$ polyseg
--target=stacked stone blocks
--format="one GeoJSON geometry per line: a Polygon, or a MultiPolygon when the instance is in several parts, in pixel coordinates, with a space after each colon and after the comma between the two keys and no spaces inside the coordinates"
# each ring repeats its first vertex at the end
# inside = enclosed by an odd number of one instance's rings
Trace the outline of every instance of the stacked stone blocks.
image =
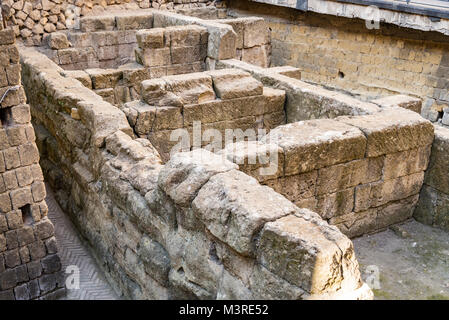
{"type": "Polygon", "coordinates": [[[35,134],[31,122],[30,108],[27,104],[21,82],[20,66],[18,53],[15,43],[15,37],[12,29],[0,30],[0,54],[2,58],[2,66],[0,73],[2,78],[1,89],[3,98],[0,105],[0,288],[0,300],[7,299],[25,300],[43,298],[49,299],[61,296],[65,291],[64,275],[61,271],[61,263],[57,254],[58,250],[53,225],[47,217],[48,208],[45,202],[46,193],[42,171],[39,164],[39,153],[35,143],[35,134]]]}

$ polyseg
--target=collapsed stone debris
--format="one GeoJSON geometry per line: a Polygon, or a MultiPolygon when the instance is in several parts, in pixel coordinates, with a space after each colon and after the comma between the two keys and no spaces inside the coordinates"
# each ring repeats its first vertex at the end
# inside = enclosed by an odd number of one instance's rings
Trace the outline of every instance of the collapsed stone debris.
{"type": "Polygon", "coordinates": [[[448,229],[447,200],[449,196],[446,162],[448,129],[436,126],[418,114],[422,107],[421,100],[403,94],[366,101],[302,81],[301,70],[292,66],[271,67],[271,38],[268,26],[263,18],[219,16],[215,7],[212,13],[201,18],[153,9],[80,17],[79,28],[49,33],[40,47],[15,47],[13,29],[0,31],[1,57],[5,62],[3,91],[14,85],[24,85],[6,96],[1,105],[2,132],[0,166],[0,228],[3,216],[5,228],[0,235],[0,282],[0,298],[27,299],[56,297],[64,291],[52,224],[46,217],[44,177],[55,192],[58,201],[90,244],[108,279],[122,296],[133,299],[372,299],[373,293],[361,277],[351,238],[379,231],[413,217],[422,222],[448,229]],[[40,275],[11,281],[10,274],[35,261],[42,269],[40,275]],[[33,241],[10,247],[7,234],[24,232],[32,234],[33,241]],[[38,255],[33,259],[32,247],[41,245],[38,255]],[[31,256],[21,258],[24,249],[31,256]],[[21,257],[11,263],[14,254],[21,257]],[[36,282],[40,291],[33,291],[36,282]]]}

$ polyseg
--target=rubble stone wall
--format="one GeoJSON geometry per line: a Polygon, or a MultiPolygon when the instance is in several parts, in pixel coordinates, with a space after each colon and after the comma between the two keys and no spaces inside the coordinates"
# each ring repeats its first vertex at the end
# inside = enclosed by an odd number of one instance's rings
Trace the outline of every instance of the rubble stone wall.
{"type": "Polygon", "coordinates": [[[285,94],[282,90],[273,89],[265,87],[248,73],[234,69],[188,74],[181,76],[171,76],[143,81],[141,85],[141,93],[142,99],[125,104],[122,109],[125,113],[136,135],[141,138],[147,138],[160,153],[164,161],[169,160],[171,151],[181,149],[173,147],[180,144],[184,151],[199,147],[207,147],[212,151],[221,150],[228,141],[247,139],[254,140],[281,124],[285,123],[285,114],[284,110],[285,94]],[[188,136],[178,133],[179,129],[184,129],[188,136]],[[240,136],[234,136],[234,129],[239,130],[240,136]]]}
{"type": "Polygon", "coordinates": [[[361,281],[351,241],[334,227],[330,226],[315,213],[298,207],[279,194],[238,170],[236,165],[203,149],[174,155],[166,165],[162,165],[159,154],[147,139],[135,138],[124,113],[72,78],[62,76],[64,71],[45,56],[32,49],[23,49],[21,53],[24,84],[31,105],[43,170],[63,209],[68,212],[91,244],[101,265],[114,285],[125,297],[142,299],[193,298],[241,299],[372,298],[372,293],[361,281]],[[77,109],[80,118],[75,119],[70,115],[73,108],[77,109]]]}
{"type": "Polygon", "coordinates": [[[217,18],[219,10],[214,7],[218,1],[218,8],[223,7],[222,1],[202,0],[85,0],[81,1],[73,0],[35,0],[31,1],[17,0],[3,0],[2,3],[8,23],[14,30],[17,36],[22,38],[27,45],[40,45],[46,36],[56,31],[71,29],[75,29],[79,27],[79,19],[84,16],[104,14],[105,10],[112,11],[135,10],[152,8],[162,10],[185,10],[195,12],[194,9],[199,9],[198,14],[204,11],[211,17],[217,18]],[[207,8],[211,8],[210,10],[203,10],[207,8]]]}
{"type": "Polygon", "coordinates": [[[436,125],[435,128],[435,139],[433,143],[429,166],[424,179],[424,185],[421,191],[419,203],[414,215],[417,220],[423,223],[449,230],[449,178],[447,173],[447,169],[449,165],[449,129],[436,125]]]}
{"type": "Polygon", "coordinates": [[[19,54],[15,41],[14,31],[10,28],[3,30],[0,24],[0,171],[0,300],[54,299],[63,296],[65,292],[65,277],[61,267],[53,224],[47,217],[48,209],[45,200],[46,193],[42,171],[39,162],[39,153],[35,143],[35,135],[31,121],[30,108],[26,101],[25,93],[21,84],[21,68],[19,62],[19,54]]]}
{"type": "MultiPolygon", "coordinates": [[[[359,95],[364,99],[371,99],[396,94],[406,94],[423,100],[422,116],[432,121],[442,120],[443,124],[449,125],[449,115],[445,110],[449,105],[448,81],[449,49],[447,36],[439,32],[422,31],[381,23],[379,29],[368,29],[364,20],[307,12],[244,0],[228,1],[228,15],[236,17],[249,15],[263,17],[271,29],[272,45],[272,62],[273,66],[291,65],[301,69],[303,80],[359,95]]],[[[439,28],[442,32],[448,29],[437,22],[432,22],[433,26],[439,28]]],[[[400,22],[404,24],[417,22],[421,20],[408,20],[404,18],[400,22]]],[[[398,12],[390,14],[395,18],[399,18],[398,12]]],[[[430,30],[427,25],[424,30],[430,30]]]]}

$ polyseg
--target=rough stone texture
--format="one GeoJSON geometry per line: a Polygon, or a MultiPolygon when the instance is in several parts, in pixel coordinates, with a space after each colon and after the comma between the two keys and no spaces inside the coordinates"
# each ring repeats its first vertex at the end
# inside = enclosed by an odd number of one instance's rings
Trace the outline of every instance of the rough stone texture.
{"type": "MultiPolygon", "coordinates": [[[[62,76],[60,71],[47,57],[30,50],[23,50],[22,55],[24,81],[36,127],[36,135],[42,157],[41,162],[48,181],[57,191],[55,195],[64,210],[70,214],[91,245],[116,290],[126,297],[136,299],[177,299],[246,298],[294,299],[305,298],[370,298],[371,292],[362,282],[349,240],[334,227],[330,226],[315,213],[302,211],[281,195],[241,172],[221,155],[213,154],[203,149],[175,155],[163,167],[160,155],[148,140],[133,135],[133,131],[122,111],[103,101],[74,79],[62,76]],[[282,241],[285,245],[287,265],[297,266],[296,273],[305,268],[311,270],[338,269],[345,273],[344,280],[329,274],[329,280],[342,285],[312,288],[304,281],[277,272],[277,262],[264,261],[262,265],[258,257],[272,250],[265,247],[282,241]],[[261,242],[261,232],[268,223],[275,223],[281,218],[298,214],[305,217],[301,223],[304,227],[316,230],[316,240],[312,234],[302,237],[296,234],[286,237],[283,223],[270,231],[269,241],[261,242]],[[311,262],[297,263],[295,254],[298,241],[304,244],[305,254],[340,257],[336,260],[322,259],[318,265],[311,262]],[[70,116],[73,106],[79,110],[79,120],[70,116]],[[47,108],[42,108],[44,98],[47,108]],[[69,86],[74,89],[67,92],[69,86]]],[[[199,100],[206,88],[213,88],[213,78],[209,73],[191,75],[177,79],[163,79],[177,97],[186,101],[199,100]]],[[[258,84],[255,89],[258,95],[238,98],[229,108],[241,107],[252,101],[258,113],[270,112],[283,107],[284,92],[268,88],[261,93],[258,84]]],[[[44,271],[52,269],[55,264],[50,257],[40,271],[45,279],[39,282],[41,288],[49,291],[56,281],[44,271]]],[[[159,104],[156,108],[156,120],[159,114],[170,113],[182,107],[159,104]]],[[[154,106],[150,106],[141,115],[150,122],[154,106]]],[[[161,128],[170,127],[172,121],[165,121],[162,115],[161,128]]],[[[142,121],[129,112],[128,120],[142,121]]],[[[41,226],[39,234],[47,234],[47,227],[41,226]]],[[[35,247],[33,255],[40,256],[39,246],[35,247]]],[[[199,101],[198,105],[211,103],[215,100],[203,102],[199,101]]],[[[143,107],[141,103],[134,103],[135,108],[143,107]]]]}
{"type": "Polygon", "coordinates": [[[171,152],[175,152],[181,149],[185,151],[197,147],[208,146],[209,150],[220,151],[227,143],[246,139],[255,140],[259,135],[259,129],[266,132],[285,122],[284,104],[285,96],[283,91],[264,87],[248,73],[238,70],[230,69],[187,74],[180,76],[170,76],[143,81],[141,85],[141,102],[135,101],[125,104],[122,108],[137,135],[142,138],[148,138],[161,155],[164,161],[168,160],[171,152]],[[235,132],[229,129],[237,129],[235,132]]]}
{"type": "MultiPolygon", "coordinates": [[[[47,251],[43,243],[54,236],[54,230],[53,225],[47,217],[45,197],[45,190],[41,168],[39,164],[39,155],[36,148],[34,131],[31,125],[30,109],[25,100],[15,105],[0,105],[0,159],[0,226],[0,300],[8,299],[23,300],[42,298],[47,294],[59,290],[65,291],[63,282],[57,284],[47,280],[47,277],[63,276],[57,250],[47,251]],[[37,279],[41,285],[32,292],[30,279],[37,279]],[[30,264],[43,267],[44,273],[38,272],[30,264]]],[[[9,76],[7,82],[1,86],[11,86],[20,85],[20,63],[11,55],[7,64],[2,65],[1,69],[6,70],[16,69],[18,74],[13,77],[9,76]]],[[[0,43],[0,55],[8,55],[10,51],[10,46],[14,44],[14,34],[11,29],[1,30],[0,43]]]]}
{"type": "MultiPolygon", "coordinates": [[[[286,197],[298,206],[316,211],[321,217],[338,228],[350,238],[377,231],[410,218],[418,201],[418,195],[423,184],[424,173],[429,163],[430,149],[434,135],[433,125],[414,112],[400,108],[386,107],[380,112],[376,112],[370,115],[338,117],[334,120],[326,119],[302,121],[280,126],[272,130],[259,142],[228,144],[223,152],[227,159],[239,164],[239,168],[286,197]]],[[[424,188],[422,192],[428,194],[430,189],[424,188]]]]}
{"type": "Polygon", "coordinates": [[[429,166],[424,179],[424,185],[421,191],[418,205],[414,213],[414,217],[419,221],[426,224],[443,228],[449,231],[449,214],[448,210],[449,190],[449,178],[447,172],[447,168],[449,164],[449,129],[435,125],[435,139],[432,145],[432,149],[429,166]]]}

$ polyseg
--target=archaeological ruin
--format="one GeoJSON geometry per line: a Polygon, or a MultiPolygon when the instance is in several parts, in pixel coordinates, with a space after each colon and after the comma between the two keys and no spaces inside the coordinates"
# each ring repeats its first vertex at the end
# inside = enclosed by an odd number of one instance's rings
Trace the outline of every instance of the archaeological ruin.
{"type": "MultiPolygon", "coordinates": [[[[366,17],[365,4],[334,0],[285,1],[133,0],[98,1],[52,0],[2,0],[1,5],[0,56],[0,300],[63,299],[68,293],[65,247],[58,245],[57,224],[49,220],[47,189],[73,225],[115,294],[122,299],[270,299],[292,300],[315,299],[378,299],[380,292],[364,276],[353,241],[414,221],[449,236],[449,11],[436,13],[428,9],[377,8],[380,25],[374,29],[366,17]]],[[[441,295],[449,298],[449,277],[441,295]]]]}

